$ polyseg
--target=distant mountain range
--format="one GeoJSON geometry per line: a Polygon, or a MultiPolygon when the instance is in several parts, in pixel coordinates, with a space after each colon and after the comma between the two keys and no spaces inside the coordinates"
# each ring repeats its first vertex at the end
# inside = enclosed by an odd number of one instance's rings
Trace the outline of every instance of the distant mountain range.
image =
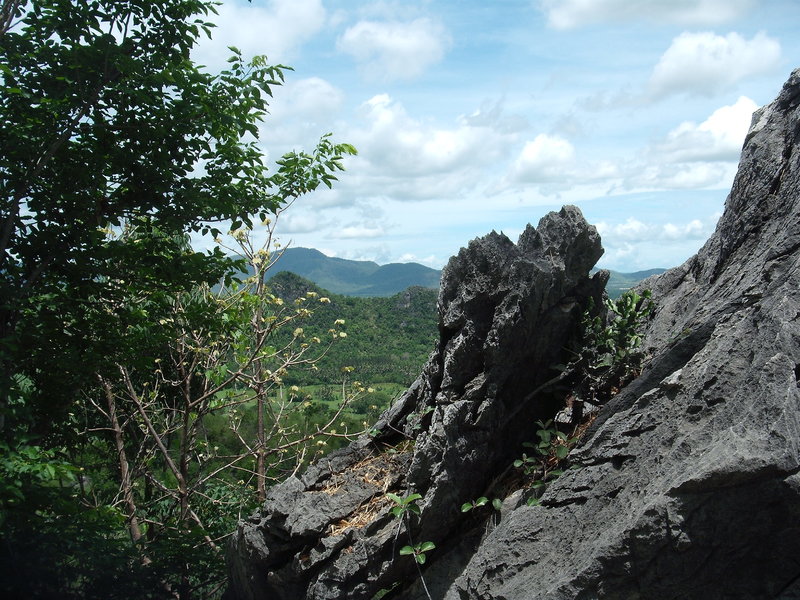
{"type": "Polygon", "coordinates": [[[291,272],[313,282],[320,287],[337,294],[362,297],[374,296],[383,297],[392,296],[412,286],[438,289],[441,271],[415,263],[396,263],[381,265],[371,261],[357,261],[327,256],[315,249],[301,248],[288,248],[269,273],[270,277],[284,271],[291,272]]]}
{"type": "MultiPolygon", "coordinates": [[[[663,268],[652,269],[628,273],[609,270],[610,274],[609,280],[606,286],[606,291],[611,299],[619,297],[622,293],[638,284],[641,281],[653,275],[661,274],[667,270],[663,268]]],[[[592,272],[595,272],[599,269],[593,269],[592,272]]]]}
{"type": "MultiPolygon", "coordinates": [[[[269,273],[269,278],[285,270],[298,275],[333,293],[349,296],[364,297],[389,297],[413,286],[438,289],[441,271],[416,263],[394,263],[383,265],[370,261],[357,261],[327,256],[316,249],[302,248],[288,248],[269,273]]],[[[650,270],[627,273],[612,271],[607,289],[610,296],[615,297],[650,275],[662,273],[666,269],[650,269],[650,270]]]]}

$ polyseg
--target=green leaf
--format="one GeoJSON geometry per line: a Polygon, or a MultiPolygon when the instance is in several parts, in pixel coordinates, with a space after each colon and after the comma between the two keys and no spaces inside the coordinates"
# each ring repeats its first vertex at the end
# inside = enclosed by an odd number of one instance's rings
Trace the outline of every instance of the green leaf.
{"type": "Polygon", "coordinates": [[[503,503],[502,502],[499,498],[495,498],[492,502],[492,505],[495,510],[500,511],[502,508],[503,503]]]}
{"type": "Polygon", "coordinates": [[[402,547],[399,551],[400,556],[401,555],[411,555],[415,553],[415,551],[413,547],[407,545],[402,547]]]}
{"type": "Polygon", "coordinates": [[[419,547],[419,552],[426,552],[435,549],[436,547],[434,543],[430,541],[427,541],[422,543],[419,547]]]}
{"type": "Polygon", "coordinates": [[[467,502],[461,505],[461,512],[465,513],[468,512],[474,508],[474,506],[472,502],[467,502]]]}

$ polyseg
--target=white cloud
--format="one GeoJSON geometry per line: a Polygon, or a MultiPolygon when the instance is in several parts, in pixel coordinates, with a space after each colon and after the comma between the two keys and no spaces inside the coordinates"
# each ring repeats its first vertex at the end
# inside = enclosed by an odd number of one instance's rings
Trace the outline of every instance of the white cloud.
{"type": "Polygon", "coordinates": [[[416,263],[436,268],[440,268],[436,265],[440,265],[442,261],[434,255],[430,255],[426,257],[419,257],[412,253],[404,253],[394,262],[405,263],[416,263]]]}
{"type": "Polygon", "coordinates": [[[754,101],[742,95],[733,105],[723,106],[712,113],[706,120],[699,124],[691,121],[684,122],[668,133],[665,139],[655,144],[651,151],[659,161],[679,162],[702,161],[738,161],[742,145],[750,125],[753,113],[758,107],[754,101]]]}
{"type": "Polygon", "coordinates": [[[582,161],[577,160],[574,147],[565,137],[541,133],[531,141],[527,141],[519,154],[513,163],[502,187],[518,184],[544,184],[543,191],[547,191],[551,188],[559,190],[566,190],[582,184],[614,179],[619,176],[617,167],[611,162],[606,160],[582,161]]]}
{"type": "Polygon", "coordinates": [[[780,43],[761,32],[749,40],[734,32],[722,36],[709,32],[690,33],[684,32],[674,39],[653,70],[648,84],[651,98],[659,98],[678,93],[711,96],[727,89],[740,80],[770,71],[778,66],[781,53],[780,43]]]}
{"type": "Polygon", "coordinates": [[[427,18],[419,18],[409,22],[388,21],[361,21],[346,30],[337,43],[338,49],[354,57],[368,78],[384,81],[399,80],[410,80],[419,76],[430,66],[441,60],[450,44],[450,36],[442,25],[427,18]]]}
{"type": "Polygon", "coordinates": [[[735,174],[736,168],[736,163],[712,162],[696,162],[692,163],[660,164],[652,164],[645,166],[635,166],[631,169],[632,173],[625,181],[624,188],[631,189],[670,190],[705,189],[717,189],[729,187],[735,174]]]}
{"type": "Polygon", "coordinates": [[[574,148],[569,141],[559,136],[553,136],[546,134],[538,134],[534,140],[527,142],[512,167],[512,179],[523,182],[545,182],[560,179],[566,175],[574,160],[575,152],[574,148]]]}
{"type": "MultiPolygon", "coordinates": [[[[645,218],[641,220],[631,216],[622,222],[612,223],[601,221],[595,224],[601,236],[603,246],[606,251],[600,262],[601,267],[629,271],[657,267],[669,267],[683,261],[696,251],[700,244],[711,235],[718,219],[718,214],[702,220],[696,218],[681,222],[658,222],[645,218]]],[[[640,209],[641,214],[646,215],[649,209],[643,205],[640,209]]]]}
{"type": "Polygon", "coordinates": [[[360,127],[342,132],[340,137],[354,144],[360,153],[351,161],[346,178],[341,183],[362,196],[391,197],[402,200],[430,198],[445,195],[454,195],[467,188],[474,187],[486,168],[505,156],[516,136],[487,126],[472,126],[466,118],[459,118],[454,127],[444,128],[430,122],[424,122],[409,115],[403,106],[386,94],[380,94],[363,103],[359,111],[361,119],[360,127]]]}
{"type": "Polygon", "coordinates": [[[727,188],[732,183],[743,143],[751,122],[752,114],[758,107],[752,99],[742,96],[734,104],[720,107],[701,123],[686,121],[674,128],[663,138],[652,143],[640,153],[641,159],[632,161],[626,168],[627,175],[623,187],[627,189],[643,189],[676,190],[714,188],[727,188]]]}
{"type": "MultiPolygon", "coordinates": [[[[281,215],[277,231],[281,234],[304,233],[310,233],[322,229],[322,225],[316,215],[294,209],[282,215],[281,215]]],[[[330,226],[331,222],[326,222],[325,227],[330,226]]]]}
{"type": "Polygon", "coordinates": [[[344,99],[344,93],[325,80],[317,77],[312,77],[286,83],[281,91],[277,93],[270,110],[272,116],[276,119],[282,119],[293,117],[315,121],[326,120],[331,120],[340,109],[344,99]]]}
{"type": "Polygon", "coordinates": [[[336,239],[354,239],[375,238],[382,237],[385,232],[382,226],[375,224],[363,224],[353,223],[340,229],[334,230],[330,233],[329,237],[336,239]]]}
{"type": "Polygon", "coordinates": [[[650,20],[658,23],[667,22],[685,25],[718,25],[732,20],[743,15],[753,7],[755,0],[540,0],[539,5],[547,16],[549,25],[557,29],[570,29],[593,24],[612,22],[625,22],[639,20],[650,20]]]}
{"type": "Polygon", "coordinates": [[[595,224],[605,244],[607,240],[614,247],[625,247],[629,244],[639,242],[645,242],[661,240],[669,241],[693,239],[705,239],[713,230],[713,226],[707,227],[698,219],[694,219],[686,223],[680,224],[667,223],[663,224],[647,224],[633,217],[628,217],[626,221],[612,225],[602,221],[595,224]]]}
{"type": "Polygon", "coordinates": [[[212,31],[212,40],[202,39],[194,54],[194,59],[214,70],[218,70],[224,67],[230,54],[227,46],[235,46],[243,52],[245,58],[265,54],[273,64],[284,62],[303,44],[309,40],[324,27],[327,14],[321,0],[268,0],[266,8],[261,4],[228,1],[217,6],[218,16],[211,15],[209,19],[217,25],[212,31]]]}

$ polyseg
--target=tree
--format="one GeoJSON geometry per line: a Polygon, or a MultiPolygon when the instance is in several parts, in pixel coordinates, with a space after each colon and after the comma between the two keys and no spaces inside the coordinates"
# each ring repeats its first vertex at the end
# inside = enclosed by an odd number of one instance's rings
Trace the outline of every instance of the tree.
{"type": "MultiPolygon", "coordinates": [[[[209,34],[215,2],[208,0],[0,0],[0,284],[0,525],[3,529],[3,564],[18,565],[27,532],[64,529],[63,523],[86,523],[98,547],[120,547],[114,533],[100,527],[99,512],[79,515],[70,500],[84,483],[65,458],[83,442],[73,419],[88,399],[120,379],[120,364],[131,373],[152,366],[153,353],[167,348],[175,330],[163,325],[175,309],[175,298],[230,277],[235,263],[218,248],[203,254],[187,245],[188,234],[215,236],[222,230],[251,225],[320,185],[331,185],[345,155],[356,151],[325,136],[313,151],[286,154],[270,171],[258,146],[259,127],[274,88],[283,82],[286,67],[269,65],[262,56],[247,62],[235,48],[226,71],[211,75],[193,63],[190,52],[202,34],[209,34]]],[[[91,586],[82,582],[84,561],[76,550],[55,580],[56,590],[70,574],[75,596],[86,595],[91,586]]],[[[210,304],[199,310],[195,320],[214,320],[220,315],[210,304]]]]}
{"type": "MultiPolygon", "coordinates": [[[[35,0],[22,15],[16,3],[5,1],[3,10],[20,13],[21,22],[0,34],[0,125],[4,142],[0,162],[0,333],[3,355],[3,396],[16,395],[21,374],[32,381],[42,406],[62,408],[79,386],[127,350],[119,335],[119,325],[145,317],[125,300],[134,295],[150,294],[218,281],[232,266],[219,250],[206,254],[187,251],[181,240],[186,233],[216,234],[221,223],[231,222],[234,229],[267,217],[270,211],[324,183],[330,185],[351,147],[324,137],[312,154],[292,153],[281,159],[277,172],[270,172],[257,145],[258,127],[274,87],[282,83],[286,67],[269,65],[259,56],[248,65],[236,49],[225,72],[215,75],[204,72],[189,59],[192,47],[211,26],[206,20],[215,3],[204,0],[35,0]],[[107,231],[135,221],[138,237],[109,239],[107,231]],[[60,373],[58,385],[48,385],[53,372],[60,373]]],[[[48,421],[33,416],[40,429],[48,421]]]]}
{"type": "MultiPolygon", "coordinates": [[[[329,438],[351,396],[345,392],[338,408],[321,427],[299,428],[302,405],[291,401],[298,388],[285,390],[281,380],[290,369],[315,366],[330,345],[342,337],[341,323],[332,322],[325,340],[303,334],[302,322],[319,305],[328,301],[312,292],[290,304],[271,294],[265,285],[266,273],[277,258],[268,251],[274,229],[269,225],[266,247],[255,248],[246,232],[236,231],[234,237],[255,275],[216,292],[207,286],[172,294],[172,310],[160,321],[167,332],[165,345],[147,353],[156,357],[148,368],[118,364],[116,377],[98,375],[99,389],[86,395],[85,412],[78,421],[91,424],[82,433],[95,449],[108,447],[101,455],[116,457],[117,468],[85,469],[93,480],[105,473],[110,485],[94,487],[91,497],[81,492],[79,499],[88,505],[119,507],[141,561],[162,573],[162,582],[180,598],[213,597],[225,581],[224,562],[219,555],[220,543],[235,529],[235,522],[264,500],[267,485],[296,471],[304,461],[317,454],[313,440],[329,438]],[[254,404],[257,417],[254,429],[243,422],[242,415],[254,404]],[[294,330],[288,343],[275,344],[275,332],[281,329],[294,330]]],[[[76,455],[71,462],[82,466],[84,456],[76,455]]]]}

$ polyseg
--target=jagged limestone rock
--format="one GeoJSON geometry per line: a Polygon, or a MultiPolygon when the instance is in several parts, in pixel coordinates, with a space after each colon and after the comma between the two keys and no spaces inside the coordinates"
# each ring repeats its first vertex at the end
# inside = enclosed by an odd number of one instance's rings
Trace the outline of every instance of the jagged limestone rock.
{"type": "Polygon", "coordinates": [[[588,273],[602,253],[599,236],[575,207],[568,207],[545,216],[536,228],[529,226],[515,245],[505,235],[494,233],[473,241],[449,262],[443,273],[439,299],[440,341],[416,383],[377,422],[378,436],[362,439],[318,462],[305,473],[271,489],[263,507],[251,518],[239,524],[228,553],[231,575],[230,597],[246,599],[368,599],[381,589],[416,579],[416,568],[412,558],[398,555],[398,548],[408,543],[404,526],[398,535],[398,522],[391,514],[392,503],[385,494],[421,493],[421,515],[413,520],[412,533],[416,541],[434,541],[441,550],[455,549],[437,564],[450,572],[431,583],[438,590],[460,572],[479,536],[465,530],[461,504],[480,495],[517,454],[521,442],[528,439],[535,420],[554,413],[552,397],[530,393],[554,376],[553,365],[565,360],[565,346],[573,336],[589,297],[598,306],[608,274],[603,271],[590,278],[588,273]]]}
{"type": "Polygon", "coordinates": [[[644,372],[605,407],[573,458],[584,466],[566,473],[549,487],[538,507],[521,507],[506,517],[482,544],[445,596],[448,600],[533,598],[542,599],[748,599],[800,597],[800,371],[800,72],[796,70],[775,102],[756,112],[743,149],[739,170],[716,231],[698,254],[683,265],[641,284],[652,289],[657,308],[644,340],[653,357],[644,372]]]}

